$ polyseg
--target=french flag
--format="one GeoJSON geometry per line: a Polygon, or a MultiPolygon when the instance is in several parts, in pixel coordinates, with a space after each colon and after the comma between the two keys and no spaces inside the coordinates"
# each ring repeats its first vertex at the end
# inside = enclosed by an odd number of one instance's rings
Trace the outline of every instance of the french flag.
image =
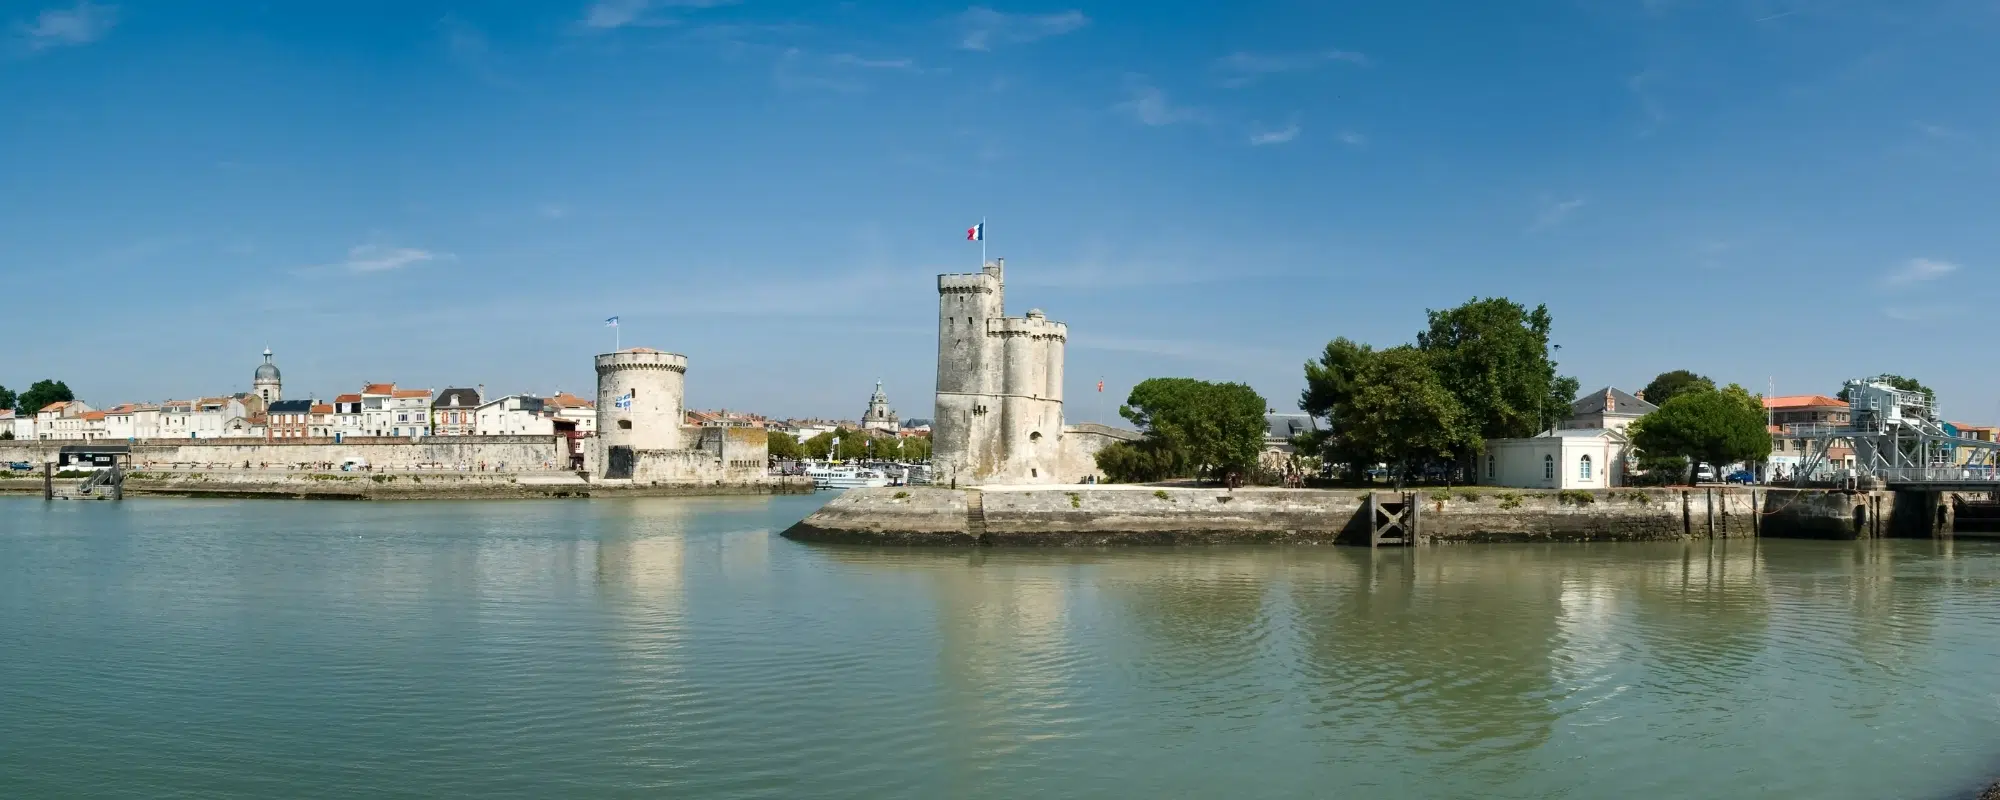
{"type": "Polygon", "coordinates": [[[966,241],[984,241],[984,222],[971,226],[967,231],[966,241]]]}

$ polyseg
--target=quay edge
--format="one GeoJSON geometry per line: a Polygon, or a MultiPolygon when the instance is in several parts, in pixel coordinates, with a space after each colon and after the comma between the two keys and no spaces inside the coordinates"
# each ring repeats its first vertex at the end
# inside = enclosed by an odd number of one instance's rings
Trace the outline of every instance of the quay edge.
{"type": "MultiPolygon", "coordinates": [[[[1081,485],[955,489],[927,487],[854,489],[847,492],[782,533],[793,540],[858,544],[1063,546],[1194,544],[1368,544],[1369,489],[1194,488],[1141,486],[1081,485]]],[[[1414,491],[1421,506],[1417,543],[1652,541],[1751,537],[1843,539],[1934,535],[1948,528],[1948,498],[1935,494],[1747,487],[1624,489],[1585,492],[1471,487],[1460,489],[1427,488],[1414,491]]]]}

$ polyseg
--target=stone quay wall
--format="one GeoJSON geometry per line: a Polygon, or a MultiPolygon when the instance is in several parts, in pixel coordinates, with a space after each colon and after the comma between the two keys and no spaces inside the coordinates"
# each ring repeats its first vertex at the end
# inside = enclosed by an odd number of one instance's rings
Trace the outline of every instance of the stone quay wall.
{"type": "MultiPolygon", "coordinates": [[[[758,476],[753,480],[723,480],[663,483],[590,480],[575,473],[409,472],[366,472],[259,470],[219,471],[142,471],[133,473],[124,484],[127,497],[148,495],[235,498],[393,500],[400,499],[476,499],[555,498],[811,493],[811,483],[802,477],[758,476]]],[[[0,494],[41,495],[44,483],[39,472],[0,478],[0,494]]],[[[59,486],[74,486],[81,479],[57,478],[59,486]]]]}
{"type": "MultiPolygon", "coordinates": [[[[129,443],[136,470],[198,466],[211,469],[277,467],[338,463],[351,458],[364,459],[372,469],[465,468],[476,470],[483,463],[488,471],[504,468],[510,471],[563,468],[568,464],[567,443],[559,436],[437,436],[418,439],[383,437],[355,437],[337,442],[331,438],[280,440],[250,439],[150,439],[129,443]]],[[[128,444],[122,441],[0,441],[0,462],[52,463],[63,445],[128,444]]]]}
{"type": "MultiPolygon", "coordinates": [[[[965,489],[850,489],[784,534],[798,540],[890,544],[1094,545],[1271,543],[1367,544],[1370,508],[1367,491],[1105,486],[965,489]],[[983,534],[976,534],[967,493],[979,491],[983,534]]],[[[1753,537],[1865,538],[1890,534],[1888,519],[1895,500],[1887,494],[1751,488],[1637,489],[1590,492],[1472,488],[1419,490],[1420,543],[1637,541],[1753,537]]]]}

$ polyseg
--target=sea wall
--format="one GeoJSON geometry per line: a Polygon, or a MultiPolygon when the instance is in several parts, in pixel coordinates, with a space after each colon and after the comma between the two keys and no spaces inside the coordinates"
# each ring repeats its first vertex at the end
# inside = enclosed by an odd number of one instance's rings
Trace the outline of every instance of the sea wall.
{"type": "MultiPolygon", "coordinates": [[[[568,462],[567,443],[559,436],[509,436],[439,437],[417,439],[376,437],[346,439],[337,443],[332,439],[267,440],[261,439],[151,439],[129,444],[135,468],[247,468],[281,467],[310,464],[337,464],[349,458],[360,458],[376,469],[409,469],[438,465],[476,470],[483,464],[489,471],[504,466],[511,470],[564,467],[568,462]]],[[[0,441],[0,462],[25,461],[36,464],[54,461],[61,446],[88,444],[80,441],[0,441]]]]}
{"type": "MultiPolygon", "coordinates": [[[[179,471],[144,471],[133,473],[125,483],[126,496],[151,495],[213,497],[382,500],[429,499],[582,498],[592,497],[810,493],[812,484],[802,477],[758,476],[755,480],[660,483],[589,480],[575,473],[375,472],[227,470],[203,472],[179,471]]],[[[39,474],[0,478],[0,494],[42,494],[43,480],[39,474]]],[[[57,478],[57,486],[75,486],[81,478],[57,478]]]]}
{"type": "MultiPolygon", "coordinates": [[[[1320,544],[1367,544],[1369,531],[1369,493],[1359,490],[1224,489],[1168,487],[1080,486],[967,490],[935,489],[862,489],[846,492],[784,534],[798,540],[915,544],[1062,545],[1273,543],[1320,544]],[[979,511],[967,500],[977,491],[979,511]]],[[[1849,494],[1784,490],[1702,488],[1698,489],[1636,489],[1590,492],[1472,489],[1420,491],[1419,543],[1636,541],[1766,536],[1880,536],[1851,527],[1853,499],[1849,494]],[[1774,502],[1784,504],[1775,514],[1764,513],[1774,502]],[[1794,495],[1841,495],[1803,500],[1794,495]]]]}

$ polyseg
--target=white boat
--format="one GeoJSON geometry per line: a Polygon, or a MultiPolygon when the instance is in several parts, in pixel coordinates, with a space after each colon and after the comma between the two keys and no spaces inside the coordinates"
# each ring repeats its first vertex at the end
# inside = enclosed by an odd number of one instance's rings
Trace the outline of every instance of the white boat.
{"type": "Polygon", "coordinates": [[[816,489],[842,489],[868,487],[880,487],[889,485],[889,478],[881,472],[875,470],[845,467],[813,467],[807,469],[806,474],[811,478],[816,489]]]}

